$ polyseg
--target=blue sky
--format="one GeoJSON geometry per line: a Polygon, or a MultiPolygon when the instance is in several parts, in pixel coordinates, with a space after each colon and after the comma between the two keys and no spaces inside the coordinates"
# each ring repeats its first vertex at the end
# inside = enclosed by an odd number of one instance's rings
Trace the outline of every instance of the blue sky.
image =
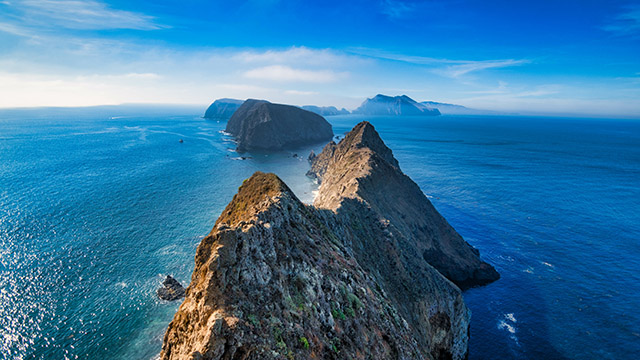
{"type": "Polygon", "coordinates": [[[379,93],[409,95],[416,99],[450,102],[482,109],[536,113],[640,117],[640,1],[402,1],[398,0],[344,1],[283,1],[273,0],[231,1],[13,0],[0,0],[0,107],[35,106],[72,106],[129,103],[164,103],[207,104],[218,97],[263,98],[278,102],[356,107],[363,99],[379,93]]]}

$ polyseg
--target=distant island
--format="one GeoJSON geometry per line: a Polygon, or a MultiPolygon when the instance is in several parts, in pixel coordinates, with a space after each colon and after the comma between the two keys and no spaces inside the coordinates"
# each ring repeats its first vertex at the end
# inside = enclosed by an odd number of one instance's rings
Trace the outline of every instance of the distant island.
{"type": "Polygon", "coordinates": [[[353,111],[354,114],[371,115],[414,116],[435,116],[442,115],[438,109],[429,107],[416,101],[405,95],[391,97],[385,95],[379,94],[374,97],[366,99],[357,109],[353,111]]]}
{"type": "Polygon", "coordinates": [[[214,101],[207,109],[204,115],[204,118],[211,119],[218,119],[225,120],[229,119],[238,108],[242,105],[243,101],[234,99],[225,98],[214,101]]]}
{"type": "Polygon", "coordinates": [[[306,105],[301,107],[302,109],[313,112],[322,116],[344,115],[351,114],[347,109],[343,108],[339,110],[334,106],[322,106],[306,105]]]}
{"type": "Polygon", "coordinates": [[[249,99],[244,102],[234,113],[227,124],[225,131],[234,136],[238,142],[237,151],[255,150],[277,150],[296,147],[330,140],[333,136],[332,127],[322,116],[295,106],[271,103],[264,100],[249,99]]]}
{"type": "MultiPolygon", "coordinates": [[[[400,116],[427,116],[450,115],[486,115],[499,114],[498,112],[469,108],[461,105],[431,101],[426,101],[418,102],[414,100],[406,95],[394,96],[390,96],[379,94],[371,98],[367,99],[356,109],[352,112],[344,108],[339,109],[334,106],[325,106],[307,105],[299,106],[299,108],[315,113],[322,116],[346,115],[350,114],[373,115],[400,116]]],[[[214,101],[207,109],[203,117],[207,119],[228,120],[243,103],[245,101],[236,99],[222,98],[214,101]]]]}
{"type": "MultiPolygon", "coordinates": [[[[321,182],[314,206],[303,204],[277,175],[257,172],[244,182],[197,249],[193,274],[183,302],[166,331],[160,356],[162,360],[201,359],[467,359],[470,313],[459,289],[486,284],[500,278],[494,267],[480,260],[478,251],[466,242],[435,209],[416,184],[401,171],[397,161],[371,124],[362,121],[338,143],[330,142],[319,155],[311,157],[311,174],[321,182]]],[[[248,109],[261,112],[277,105],[249,99],[238,111],[243,113],[248,109]]]]}

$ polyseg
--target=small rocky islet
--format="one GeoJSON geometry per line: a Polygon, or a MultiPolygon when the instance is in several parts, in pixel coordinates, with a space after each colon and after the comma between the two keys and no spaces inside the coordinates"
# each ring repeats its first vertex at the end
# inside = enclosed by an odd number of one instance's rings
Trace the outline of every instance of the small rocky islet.
{"type": "Polygon", "coordinates": [[[253,150],[279,150],[328,141],[333,137],[332,127],[323,117],[317,114],[294,106],[273,103],[263,100],[248,99],[233,114],[227,123],[225,131],[235,137],[237,141],[237,151],[242,152],[253,150]]]}
{"type": "Polygon", "coordinates": [[[461,289],[483,285],[500,278],[494,268],[480,259],[478,251],[466,242],[435,209],[416,184],[400,170],[398,162],[370,123],[362,121],[338,143],[332,141],[318,154],[310,154],[311,169],[308,174],[321,183],[313,205],[304,205],[276,175],[257,172],[244,182],[197,249],[193,274],[183,302],[166,330],[161,355],[163,359],[465,359],[467,355],[470,313],[463,300],[461,289]]]}

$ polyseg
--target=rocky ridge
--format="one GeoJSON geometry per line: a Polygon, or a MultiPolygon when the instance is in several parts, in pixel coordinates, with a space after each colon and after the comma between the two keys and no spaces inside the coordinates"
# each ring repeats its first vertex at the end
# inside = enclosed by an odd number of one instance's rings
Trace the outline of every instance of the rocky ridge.
{"type": "MultiPolygon", "coordinates": [[[[369,123],[360,123],[339,144],[331,143],[313,159],[312,173],[322,181],[315,206],[302,204],[287,186],[274,174],[256,173],[244,183],[218,219],[211,233],[203,239],[197,250],[193,275],[185,299],[165,333],[161,359],[466,359],[468,334],[470,314],[463,300],[460,289],[425,260],[422,249],[427,245],[417,243],[413,228],[419,221],[399,222],[395,213],[385,218],[380,212],[389,206],[387,196],[381,193],[382,199],[373,199],[372,191],[385,189],[388,175],[394,177],[390,185],[405,186],[396,160],[369,123]]],[[[401,188],[387,195],[391,197],[407,189],[401,188]]],[[[410,204],[408,200],[400,198],[398,206],[410,204]]],[[[434,229],[423,231],[442,232],[437,222],[434,229]]]]}
{"type": "Polygon", "coordinates": [[[463,289],[486,284],[498,279],[499,275],[493,267],[480,259],[479,252],[465,241],[446,220],[436,210],[421,190],[418,185],[402,172],[390,149],[386,146],[370,123],[361,122],[337,144],[331,141],[319,155],[313,156],[311,169],[308,174],[318,179],[320,186],[318,195],[314,202],[315,207],[338,211],[351,199],[363,202],[373,211],[380,222],[388,223],[396,237],[418,252],[425,262],[433,266],[445,276],[463,289]]]}
{"type": "Polygon", "coordinates": [[[275,104],[262,100],[249,99],[238,108],[228,122],[225,131],[233,135],[238,143],[238,151],[257,150],[277,150],[305,145],[330,140],[333,136],[332,126],[321,116],[294,106],[275,104]]]}

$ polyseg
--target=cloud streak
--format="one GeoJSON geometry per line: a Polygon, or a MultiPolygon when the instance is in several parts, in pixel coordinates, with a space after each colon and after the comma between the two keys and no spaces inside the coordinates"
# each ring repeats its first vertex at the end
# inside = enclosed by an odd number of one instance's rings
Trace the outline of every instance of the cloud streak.
{"type": "Polygon", "coordinates": [[[629,7],[622,13],[617,16],[608,24],[602,27],[603,30],[610,32],[616,35],[622,36],[629,35],[636,35],[640,34],[640,5],[635,5],[629,7]]]}
{"type": "Polygon", "coordinates": [[[525,60],[506,59],[506,60],[471,61],[468,61],[461,64],[448,66],[443,69],[436,70],[435,72],[441,75],[452,78],[459,78],[469,73],[484,70],[501,68],[517,66],[529,63],[531,61],[525,60]]]}
{"type": "Polygon", "coordinates": [[[155,22],[155,17],[139,13],[112,8],[102,1],[94,0],[23,0],[15,2],[3,2],[2,5],[7,8],[5,12],[3,24],[0,30],[22,36],[30,36],[36,29],[48,29],[57,30],[61,28],[73,30],[113,30],[118,29],[141,30],[156,30],[168,27],[155,22]]]}

